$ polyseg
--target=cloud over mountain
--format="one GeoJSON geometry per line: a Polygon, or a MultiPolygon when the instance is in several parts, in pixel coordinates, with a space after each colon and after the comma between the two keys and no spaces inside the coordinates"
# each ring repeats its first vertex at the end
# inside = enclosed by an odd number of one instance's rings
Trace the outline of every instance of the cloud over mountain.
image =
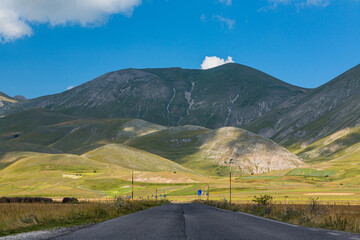
{"type": "Polygon", "coordinates": [[[210,56],[206,56],[202,64],[201,63],[201,68],[205,70],[206,69],[214,68],[215,67],[228,63],[234,63],[233,58],[229,56],[225,61],[225,59],[214,56],[208,57],[210,56]]]}

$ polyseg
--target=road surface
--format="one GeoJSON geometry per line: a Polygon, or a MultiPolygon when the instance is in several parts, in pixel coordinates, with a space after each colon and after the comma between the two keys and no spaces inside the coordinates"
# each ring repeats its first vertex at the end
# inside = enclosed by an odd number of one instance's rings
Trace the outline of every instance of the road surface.
{"type": "Polygon", "coordinates": [[[202,239],[210,240],[214,239],[261,240],[315,240],[319,239],[332,240],[334,239],[343,240],[349,239],[354,240],[360,240],[360,235],[321,229],[314,229],[280,222],[238,212],[232,212],[199,204],[168,204],[121,217],[101,223],[55,238],[57,240],[64,240],[83,239],[90,240],[95,239],[103,240],[110,239],[108,240],[144,239],[148,240],[153,239],[161,240],[180,239],[202,239]]]}

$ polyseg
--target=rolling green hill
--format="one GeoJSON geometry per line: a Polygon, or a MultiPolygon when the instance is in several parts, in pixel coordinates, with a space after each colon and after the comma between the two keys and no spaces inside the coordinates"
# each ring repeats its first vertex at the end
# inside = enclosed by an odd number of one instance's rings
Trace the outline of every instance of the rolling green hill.
{"type": "MultiPolygon", "coordinates": [[[[52,149],[52,151],[80,154],[108,143],[120,143],[132,138],[164,129],[164,127],[141,120],[133,119],[90,119],[75,117],[43,109],[30,109],[32,110],[21,111],[4,118],[0,119],[0,140],[11,146],[12,151],[16,150],[23,151],[27,150],[31,151],[48,152],[52,149]]],[[[4,152],[6,148],[0,146],[0,151],[4,152]]]]}
{"type": "Polygon", "coordinates": [[[163,171],[164,172],[186,172],[193,173],[193,172],[172,161],[166,159],[151,153],[131,147],[120,144],[108,144],[106,145],[88,152],[82,156],[86,158],[96,160],[102,162],[114,164],[118,165],[124,168],[137,170],[142,171],[159,172],[163,171]]]}
{"type": "Polygon", "coordinates": [[[126,144],[165,157],[183,165],[188,168],[206,175],[214,175],[221,176],[228,173],[230,164],[233,168],[233,171],[237,174],[250,174],[268,172],[268,171],[293,168],[304,165],[302,160],[275,143],[258,135],[254,134],[242,129],[231,127],[227,127],[214,130],[210,130],[202,127],[192,126],[183,126],[181,127],[174,127],[143,136],[137,137],[124,143],[126,144]],[[231,158],[233,163],[229,164],[231,158]]]}
{"type": "MultiPolygon", "coordinates": [[[[135,167],[134,176],[137,191],[143,189],[149,191],[154,191],[153,183],[163,184],[194,183],[206,181],[207,179],[173,162],[152,154],[128,147],[113,144],[105,148],[103,147],[97,150],[93,150],[88,154],[81,156],[70,154],[51,154],[26,152],[8,153],[7,156],[0,159],[0,191],[2,195],[29,196],[72,196],[91,197],[103,195],[115,195],[131,193],[131,172],[135,167]],[[102,155],[102,151],[111,148],[118,148],[111,154],[115,159],[110,158],[102,155]],[[95,158],[90,160],[89,156],[95,158]]],[[[182,187],[182,185],[176,186],[175,184],[174,188],[182,187]]]]}

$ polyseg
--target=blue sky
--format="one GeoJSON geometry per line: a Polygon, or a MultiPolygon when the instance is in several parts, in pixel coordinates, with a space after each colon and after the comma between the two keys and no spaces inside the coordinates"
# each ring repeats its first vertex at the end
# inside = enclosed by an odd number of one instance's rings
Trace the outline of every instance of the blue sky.
{"type": "Polygon", "coordinates": [[[105,0],[94,7],[85,6],[90,1],[80,0],[77,7],[70,6],[73,1],[65,0],[55,0],[57,7],[46,5],[49,0],[39,0],[42,4],[33,4],[26,0],[5,0],[0,5],[0,90],[11,96],[19,94],[29,98],[61,92],[72,86],[81,84],[107,72],[131,67],[135,68],[176,67],[199,69],[206,56],[215,56],[226,59],[230,55],[235,62],[257,68],[282,80],[299,86],[312,88],[322,84],[360,63],[360,0],[224,0],[142,0],[105,0]],[[110,4],[103,6],[104,1],[110,4]]]}

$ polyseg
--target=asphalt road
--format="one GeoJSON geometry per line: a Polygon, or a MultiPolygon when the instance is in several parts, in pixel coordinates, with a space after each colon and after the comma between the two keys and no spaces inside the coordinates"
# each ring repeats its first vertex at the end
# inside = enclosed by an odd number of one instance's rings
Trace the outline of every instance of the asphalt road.
{"type": "Polygon", "coordinates": [[[262,218],[238,212],[232,212],[206,206],[199,204],[168,204],[121,217],[101,223],[55,238],[56,240],[84,239],[88,240],[95,239],[103,240],[110,239],[144,239],[148,240],[153,239],[161,240],[180,239],[204,239],[208,240],[217,239],[236,239],[240,240],[244,239],[267,240],[304,240],[309,239],[313,240],[322,239],[330,240],[337,239],[342,240],[349,239],[353,240],[360,239],[360,235],[321,229],[313,229],[262,218]]]}

